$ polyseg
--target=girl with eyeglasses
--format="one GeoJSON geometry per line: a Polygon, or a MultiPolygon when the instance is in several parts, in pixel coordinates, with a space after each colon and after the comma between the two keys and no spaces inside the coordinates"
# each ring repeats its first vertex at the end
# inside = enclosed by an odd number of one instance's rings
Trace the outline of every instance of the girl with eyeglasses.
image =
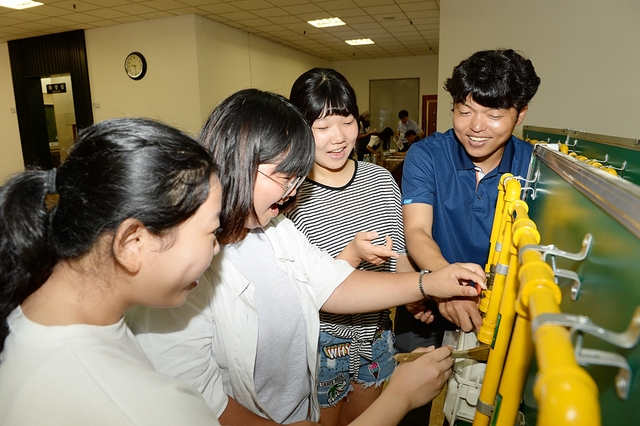
{"type": "Polygon", "coordinates": [[[145,426],[168,425],[219,425],[218,421],[197,390],[183,382],[156,372],[123,320],[124,311],[136,304],[161,307],[181,305],[219,248],[214,234],[218,227],[222,191],[209,153],[189,136],[160,123],[143,119],[112,119],[84,128],[68,157],[57,170],[27,170],[9,180],[0,189],[0,350],[0,411],[1,425],[128,425],[145,426]]]}
{"type": "MultiPolygon", "coordinates": [[[[347,261],[338,260],[308,242],[307,238],[281,213],[293,204],[299,178],[307,176],[314,163],[314,141],[312,132],[301,113],[282,96],[249,88],[236,93],[225,100],[212,112],[200,134],[200,140],[209,150],[220,169],[219,175],[223,189],[222,229],[219,237],[223,245],[220,255],[216,256],[183,307],[169,309],[134,308],[128,320],[142,346],[158,370],[197,386],[223,425],[312,424],[320,419],[316,392],[319,310],[341,314],[374,311],[422,299],[423,293],[435,296],[476,295],[484,282],[484,273],[479,267],[469,269],[456,264],[431,274],[417,273],[394,274],[355,270],[347,261]],[[479,283],[477,287],[461,285],[469,282],[479,283]]],[[[388,389],[353,425],[395,425],[407,411],[434,398],[451,372],[450,347],[430,351],[416,361],[399,366],[391,379],[388,389]]]]}

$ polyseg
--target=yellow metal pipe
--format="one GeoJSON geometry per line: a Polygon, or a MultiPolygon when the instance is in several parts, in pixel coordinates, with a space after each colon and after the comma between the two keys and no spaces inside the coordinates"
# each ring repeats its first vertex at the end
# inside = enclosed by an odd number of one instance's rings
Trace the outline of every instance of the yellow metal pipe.
{"type": "Polygon", "coordinates": [[[496,256],[496,242],[498,241],[504,209],[505,201],[505,179],[514,176],[510,173],[504,173],[501,177],[497,186],[498,194],[490,238],[490,247],[488,260],[485,268],[485,272],[490,273],[490,266],[495,264],[494,260],[494,256],[496,256]]]}
{"type": "MultiPolygon", "coordinates": [[[[501,176],[498,188],[498,195],[491,232],[489,253],[488,260],[485,266],[485,271],[487,275],[487,289],[482,291],[480,301],[478,307],[483,316],[488,312],[491,298],[494,294],[493,288],[495,277],[495,267],[499,260],[500,254],[504,245],[504,232],[506,220],[510,220],[507,205],[514,200],[518,199],[521,189],[519,181],[513,177],[511,173],[506,173],[501,176]]],[[[498,294],[496,303],[499,307],[499,299],[502,294],[498,294]]]]}
{"type": "MultiPolygon", "coordinates": [[[[597,387],[592,379],[577,363],[568,330],[564,327],[546,323],[537,329],[534,336],[536,357],[538,362],[538,372],[534,390],[534,395],[539,404],[538,425],[574,425],[595,426],[600,425],[600,412],[597,387]]],[[[521,288],[517,309],[533,320],[543,313],[560,313],[561,292],[555,283],[553,272],[548,264],[542,260],[542,256],[538,250],[527,250],[520,255],[522,263],[519,273],[521,288]]],[[[514,214],[516,218],[513,226],[514,242],[517,247],[523,247],[529,244],[538,244],[540,239],[534,223],[530,221],[524,207],[514,203],[514,214]]],[[[510,422],[515,422],[515,416],[510,422]]]]}
{"type": "MultiPolygon", "coordinates": [[[[483,319],[482,324],[477,336],[478,340],[485,344],[494,346],[493,341],[494,341],[495,331],[504,291],[508,273],[510,266],[507,271],[497,271],[494,275],[493,287],[491,291],[491,296],[486,313],[483,319]]],[[[512,254],[510,248],[512,239],[511,228],[511,220],[507,220],[505,226],[503,241],[503,250],[501,250],[497,265],[509,265],[512,254]]]]}
{"type": "Polygon", "coordinates": [[[507,272],[502,269],[509,264],[509,259],[513,252],[511,248],[513,244],[512,228],[513,218],[511,214],[512,210],[512,204],[517,203],[525,203],[518,199],[521,191],[520,181],[512,177],[504,179],[505,192],[503,209],[500,229],[499,234],[501,250],[497,253],[499,257],[495,259],[493,264],[494,270],[492,288],[490,294],[490,299],[486,305],[485,314],[483,318],[483,323],[477,337],[480,342],[493,346],[493,342],[495,338],[495,329],[499,313],[502,305],[501,300],[503,296],[507,272]]]}
{"type": "MultiPolygon", "coordinates": [[[[495,252],[498,257],[492,260],[495,273],[495,265],[509,265],[505,274],[494,273],[492,296],[486,314],[483,319],[483,324],[477,336],[480,342],[491,345],[490,353],[479,398],[480,402],[486,406],[494,406],[496,396],[501,379],[504,363],[508,348],[515,317],[515,303],[519,285],[517,276],[518,264],[517,253],[513,244],[512,229],[513,218],[511,204],[519,200],[521,189],[519,181],[511,176],[504,176],[501,180],[505,188],[504,203],[502,207],[501,224],[498,236],[501,242],[500,250],[495,252]]],[[[485,426],[489,425],[490,417],[478,410],[474,417],[473,426],[485,426]]]]}
{"type": "Polygon", "coordinates": [[[589,374],[579,367],[573,355],[573,347],[570,342],[568,332],[565,328],[551,325],[543,325],[535,333],[536,346],[535,350],[539,369],[538,375],[534,386],[534,395],[538,403],[538,425],[544,425],[601,426],[601,417],[597,386],[589,374]]]}
{"type": "MultiPolygon", "coordinates": [[[[518,260],[517,255],[512,254],[509,264],[509,272],[507,275],[506,283],[495,331],[495,338],[492,344],[483,380],[482,387],[480,391],[479,400],[486,405],[494,406],[497,393],[500,384],[507,352],[510,346],[509,344],[511,337],[515,315],[515,305],[519,283],[518,280],[518,260]]],[[[477,411],[474,418],[473,426],[487,426],[490,420],[490,416],[477,411]]]]}
{"type": "Polygon", "coordinates": [[[533,352],[533,342],[531,336],[530,322],[522,316],[518,316],[515,321],[513,332],[505,365],[496,400],[496,407],[491,424],[497,426],[513,426],[516,422],[520,404],[530,365],[533,352]]]}

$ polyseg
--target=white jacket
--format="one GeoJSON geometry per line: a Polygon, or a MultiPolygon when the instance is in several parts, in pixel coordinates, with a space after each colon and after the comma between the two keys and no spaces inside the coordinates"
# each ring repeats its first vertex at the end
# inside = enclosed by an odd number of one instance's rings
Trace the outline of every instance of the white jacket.
{"type": "MultiPolygon", "coordinates": [[[[254,301],[255,288],[225,256],[223,248],[199,280],[199,286],[190,293],[185,304],[179,308],[159,309],[137,307],[128,313],[127,320],[144,350],[158,371],[185,380],[201,391],[206,401],[219,417],[227,406],[227,394],[254,413],[270,419],[271,415],[258,403],[255,389],[254,376],[258,337],[258,319],[254,301]]],[[[289,219],[278,215],[263,231],[273,246],[279,267],[290,277],[299,294],[306,323],[307,343],[306,353],[310,373],[310,387],[312,391],[310,420],[317,421],[320,416],[316,393],[317,359],[317,345],[319,330],[319,310],[332,293],[354,270],[347,262],[336,260],[310,243],[295,227],[289,219]]],[[[292,350],[284,345],[282,350],[292,350]]]]}

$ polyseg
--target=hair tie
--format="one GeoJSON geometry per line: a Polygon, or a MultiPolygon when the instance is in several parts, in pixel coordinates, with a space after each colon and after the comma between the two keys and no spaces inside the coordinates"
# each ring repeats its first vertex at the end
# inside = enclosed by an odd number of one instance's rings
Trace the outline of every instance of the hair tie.
{"type": "Polygon", "coordinates": [[[56,184],[57,170],[55,167],[47,171],[46,180],[46,185],[47,193],[45,196],[45,205],[48,211],[50,211],[58,204],[59,198],[59,194],[56,193],[56,184]]]}

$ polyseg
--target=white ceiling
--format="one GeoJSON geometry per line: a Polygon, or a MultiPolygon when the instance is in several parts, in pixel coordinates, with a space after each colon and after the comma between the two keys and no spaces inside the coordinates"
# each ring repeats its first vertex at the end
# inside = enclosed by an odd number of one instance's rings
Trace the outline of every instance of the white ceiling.
{"type": "Polygon", "coordinates": [[[304,52],[331,60],[381,58],[437,54],[439,43],[439,0],[188,0],[38,0],[45,5],[19,11],[0,7],[0,42],[81,29],[88,29],[188,14],[197,14],[304,52]],[[318,29],[311,26],[305,21],[339,16],[345,22],[345,26],[318,29]],[[361,46],[350,46],[343,40],[371,38],[376,44],[361,46]]]}

